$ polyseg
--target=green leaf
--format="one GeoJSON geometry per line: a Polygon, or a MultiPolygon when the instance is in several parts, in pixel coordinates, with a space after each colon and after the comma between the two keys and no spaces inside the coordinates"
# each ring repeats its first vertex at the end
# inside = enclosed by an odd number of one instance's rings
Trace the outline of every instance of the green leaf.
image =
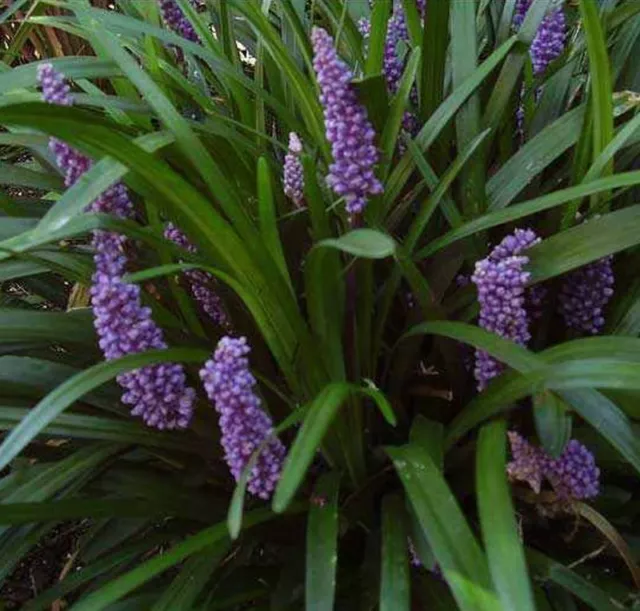
{"type": "Polygon", "coordinates": [[[270,252],[280,271],[283,277],[287,282],[293,293],[293,289],[287,267],[282,245],[278,231],[276,208],[273,191],[271,175],[269,169],[268,163],[265,157],[260,157],[258,163],[258,197],[260,224],[261,231],[266,247],[270,252]]]}
{"type": "Polygon", "coordinates": [[[640,171],[623,173],[565,189],[560,190],[523,203],[511,206],[507,209],[498,211],[485,215],[449,232],[443,236],[433,241],[417,253],[416,258],[421,260],[459,240],[484,230],[520,219],[525,217],[563,204],[578,198],[613,189],[634,186],[640,183],[640,171]]]}
{"type": "Polygon", "coordinates": [[[305,418],[301,428],[288,454],[273,498],[272,507],[275,512],[280,513],[285,510],[291,501],[303,479],[309,466],[313,460],[324,437],[339,408],[344,402],[351,391],[350,385],[342,383],[336,383],[328,386],[314,399],[305,418]]]}
{"type": "MultiPolygon", "coordinates": [[[[568,112],[525,143],[523,147],[504,164],[496,174],[487,181],[487,193],[490,211],[499,210],[508,206],[527,185],[548,166],[576,143],[582,125],[585,109],[583,105],[568,112]]],[[[598,178],[595,174],[592,179],[598,178]]]]}
{"type": "Polygon", "coordinates": [[[506,458],[505,443],[506,423],[503,419],[484,425],[479,434],[476,465],[476,487],[481,528],[493,582],[503,609],[517,609],[521,611],[535,611],[535,607],[523,549],[520,539],[506,473],[506,458]]]}
{"type": "Polygon", "coordinates": [[[413,421],[410,432],[410,442],[428,451],[435,465],[442,471],[444,468],[444,449],[443,445],[444,427],[442,423],[430,420],[419,414],[413,421]]]}
{"type": "Polygon", "coordinates": [[[388,20],[391,14],[391,0],[379,0],[373,7],[371,15],[371,30],[368,42],[368,52],[365,64],[365,76],[372,76],[382,72],[384,51],[385,45],[388,20]]]}
{"type": "Polygon", "coordinates": [[[34,311],[0,308],[0,343],[20,341],[35,341],[47,344],[53,342],[95,345],[95,334],[92,322],[94,318],[90,309],[76,310],[67,313],[34,311]]]}
{"type": "Polygon", "coordinates": [[[555,458],[559,457],[562,453],[571,436],[572,420],[568,407],[560,397],[553,392],[545,391],[535,395],[533,399],[533,412],[537,435],[547,453],[555,458]]]}
{"type": "Polygon", "coordinates": [[[46,173],[29,169],[17,164],[12,164],[0,162],[0,183],[6,185],[15,185],[37,189],[52,190],[62,190],[63,184],[61,178],[57,175],[46,173]]]}
{"type": "MultiPolygon", "coordinates": [[[[611,73],[606,41],[595,0],[580,0],[579,5],[586,38],[589,61],[593,125],[593,157],[594,161],[605,150],[613,138],[613,110],[611,73]]],[[[608,162],[603,169],[604,175],[610,175],[613,170],[613,162],[608,162]]]]}
{"type": "Polygon", "coordinates": [[[199,595],[225,555],[226,549],[222,546],[218,546],[209,550],[205,550],[188,558],[182,567],[178,575],[151,608],[151,611],[173,611],[177,609],[191,609],[199,595]]]}
{"type": "Polygon", "coordinates": [[[423,36],[421,45],[422,49],[420,89],[420,95],[421,101],[420,105],[421,117],[428,120],[444,100],[445,68],[449,38],[449,20],[450,0],[441,0],[437,2],[427,3],[425,13],[423,36]]]}
{"type": "MultiPolygon", "coordinates": [[[[101,611],[120,599],[146,582],[193,555],[208,548],[217,547],[223,554],[229,547],[229,541],[225,522],[221,522],[198,533],[177,544],[162,554],[155,556],[139,565],[132,570],[110,581],[105,585],[82,598],[74,604],[74,611],[101,611]]],[[[250,512],[246,517],[246,525],[251,526],[267,522],[275,517],[270,511],[262,509],[250,512]]]]}
{"type": "MultiPolygon", "coordinates": [[[[516,43],[515,35],[507,41],[479,66],[470,77],[465,80],[434,112],[424,125],[414,140],[416,144],[422,151],[426,151],[437,138],[462,105],[491,73],[495,70],[516,43]]],[[[396,166],[385,186],[384,201],[385,210],[390,209],[402,191],[415,166],[410,154],[408,152],[396,166]]]]}
{"type": "MultiPolygon", "coordinates": [[[[46,428],[42,429],[41,434],[47,436],[59,436],[65,438],[92,439],[110,441],[115,441],[143,446],[163,448],[191,454],[201,454],[207,452],[207,444],[191,435],[157,431],[132,421],[71,413],[58,415],[46,428]]],[[[11,430],[22,420],[27,417],[30,409],[0,405],[0,430],[11,430]]]]}
{"type": "Polygon", "coordinates": [[[624,250],[640,243],[640,205],[635,205],[592,219],[588,222],[551,236],[527,251],[530,261],[528,269],[531,273],[531,282],[538,282],[552,278],[601,258],[624,250]]]}
{"type": "Polygon", "coordinates": [[[421,527],[431,546],[455,598],[462,611],[496,610],[498,603],[490,584],[490,576],[486,559],[465,518],[454,496],[440,471],[433,462],[428,452],[414,444],[385,450],[391,458],[413,507],[421,527]]]}
{"type": "Polygon", "coordinates": [[[156,350],[127,356],[113,361],[103,362],[77,374],[59,386],[35,406],[28,415],[6,438],[0,447],[0,469],[6,467],[31,441],[38,434],[68,407],[87,393],[114,378],[120,373],[141,367],[164,362],[202,362],[209,357],[208,351],[199,349],[175,348],[164,350],[156,350]]]}
{"type": "Polygon", "coordinates": [[[306,546],[305,609],[309,611],[333,611],[336,581],[338,526],[338,500],[340,477],[335,473],[328,473],[321,476],[315,486],[308,516],[306,546]]]}
{"type": "Polygon", "coordinates": [[[400,497],[396,495],[388,495],[383,499],[382,508],[382,560],[380,590],[380,611],[410,611],[410,592],[409,567],[407,550],[406,515],[403,503],[400,497]]]}
{"type": "MultiPolygon", "coordinates": [[[[475,2],[452,2],[451,7],[451,67],[452,87],[457,88],[476,71],[478,57],[475,2]]],[[[484,161],[475,158],[465,170],[461,179],[464,186],[460,191],[462,212],[465,217],[474,217],[485,208],[484,161]]],[[[463,151],[476,140],[481,131],[480,97],[476,91],[460,109],[456,116],[457,150],[463,151]]]]}
{"type": "Polygon", "coordinates": [[[370,259],[381,259],[389,257],[394,254],[396,246],[395,241],[389,236],[379,231],[371,229],[356,229],[336,239],[327,239],[323,240],[314,246],[315,249],[330,247],[355,256],[370,259]]]}

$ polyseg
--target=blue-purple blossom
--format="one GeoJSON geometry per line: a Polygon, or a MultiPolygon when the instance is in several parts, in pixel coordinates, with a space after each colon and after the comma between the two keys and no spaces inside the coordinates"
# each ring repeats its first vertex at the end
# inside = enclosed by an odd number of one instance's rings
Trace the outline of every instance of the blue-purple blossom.
{"type": "Polygon", "coordinates": [[[279,479],[286,450],[284,446],[275,435],[271,418],[262,408],[260,399],[254,390],[256,381],[250,370],[247,355],[250,351],[245,337],[235,338],[225,336],[219,342],[211,359],[206,362],[200,373],[206,392],[220,416],[219,424],[222,434],[221,442],[225,452],[225,459],[235,480],[238,481],[254,453],[261,449],[248,480],[249,493],[267,500],[272,494],[279,479]]]}
{"type": "Polygon", "coordinates": [[[516,432],[510,431],[508,436],[513,460],[507,464],[507,473],[511,479],[526,482],[536,493],[540,492],[543,481],[548,481],[559,498],[563,500],[580,500],[596,497],[599,492],[599,480],[600,472],[596,465],[594,456],[585,446],[576,440],[570,440],[560,457],[552,458],[541,448],[532,445],[516,432]]]}
{"type": "MultiPolygon", "coordinates": [[[[530,259],[521,253],[540,240],[532,230],[518,230],[504,238],[501,243],[492,250],[488,257],[477,262],[471,279],[476,284],[480,307],[479,326],[485,329],[521,345],[526,345],[530,338],[529,327],[529,318],[526,308],[525,288],[530,276],[524,269],[530,259]]],[[[480,391],[484,390],[491,379],[501,373],[503,366],[485,351],[477,350],[474,374],[480,391]]]]}
{"type": "Polygon", "coordinates": [[[297,207],[302,207],[304,200],[304,172],[300,157],[303,149],[301,140],[295,132],[289,133],[289,142],[288,151],[285,157],[283,182],[285,195],[291,199],[297,207]]]}
{"type": "MultiPolygon", "coordinates": [[[[225,329],[229,330],[231,326],[229,319],[220,298],[213,288],[216,283],[215,278],[209,273],[205,271],[196,269],[192,269],[184,272],[192,294],[202,309],[214,323],[225,329]]],[[[172,223],[168,223],[165,228],[164,237],[173,242],[191,254],[197,253],[197,249],[189,240],[185,234],[172,223]]]]}
{"type": "Polygon", "coordinates": [[[374,167],[378,161],[378,152],[374,143],[375,131],[368,118],[366,109],[358,102],[355,90],[352,84],[353,74],[349,68],[338,56],[331,36],[323,29],[314,26],[311,37],[314,51],[313,64],[321,91],[320,99],[324,109],[326,136],[332,146],[333,163],[326,181],[335,193],[345,198],[347,211],[351,219],[361,213],[367,205],[368,196],[382,193],[384,187],[374,174],[374,167]]]}
{"type": "Polygon", "coordinates": [[[177,34],[190,41],[195,42],[199,42],[199,38],[192,25],[186,17],[181,9],[175,0],[159,0],[159,4],[163,19],[167,26],[177,34]]]}
{"type": "MultiPolygon", "coordinates": [[[[152,322],[150,308],[142,306],[139,286],[123,282],[122,277],[126,270],[127,260],[124,250],[126,237],[116,233],[98,230],[93,233],[94,258],[96,270],[92,278],[91,299],[99,345],[106,359],[110,360],[151,349],[167,349],[161,330],[152,322]]],[[[186,377],[182,366],[175,364],[160,364],[133,370],[118,376],[117,380],[125,390],[121,400],[132,407],[132,414],[141,417],[148,425],[162,429],[183,428],[189,425],[196,391],[186,386],[186,377]]],[[[52,138],[50,146],[56,157],[56,162],[65,175],[65,184],[70,187],[92,165],[90,160],[63,142],[52,138]]],[[[105,191],[89,206],[89,210],[112,215],[122,219],[133,216],[133,206],[126,187],[118,182],[105,191]]],[[[63,76],[56,72],[50,64],[39,67],[39,77],[44,100],[54,104],[71,105],[73,101],[63,76]]]]}
{"type": "MultiPolygon", "coordinates": [[[[561,7],[552,10],[544,17],[537,31],[529,51],[535,75],[542,74],[551,62],[561,55],[564,51],[566,39],[566,24],[563,9],[561,7]]],[[[515,29],[519,29],[533,0],[517,0],[513,21],[515,29]]]]}
{"type": "Polygon", "coordinates": [[[565,276],[559,296],[559,310],[563,317],[567,326],[579,332],[590,334],[597,334],[601,332],[605,323],[604,310],[614,292],[614,277],[612,265],[613,257],[608,256],[576,269],[565,276]]]}

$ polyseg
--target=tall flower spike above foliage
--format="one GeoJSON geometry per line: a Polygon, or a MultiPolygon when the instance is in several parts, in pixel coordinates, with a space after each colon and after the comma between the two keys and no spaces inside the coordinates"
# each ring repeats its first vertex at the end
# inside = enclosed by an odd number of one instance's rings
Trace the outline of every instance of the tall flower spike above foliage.
{"type": "MultiPolygon", "coordinates": [[[[159,0],[159,4],[163,19],[167,26],[177,34],[190,41],[195,42],[199,42],[199,38],[192,25],[186,17],[181,9],[175,0],[159,0]]],[[[191,0],[191,3],[198,7],[194,0],[191,0]]]]}
{"type": "Polygon", "coordinates": [[[605,323],[604,310],[614,292],[614,277],[612,265],[613,257],[609,256],[584,266],[566,275],[563,282],[559,297],[559,309],[568,327],[587,334],[597,334],[601,332],[605,323]]]}
{"type": "MultiPolygon", "coordinates": [[[[542,74],[551,62],[560,56],[565,49],[566,37],[566,24],[565,17],[562,7],[551,10],[543,19],[537,31],[529,51],[535,75],[542,74]]],[[[519,29],[533,0],[517,0],[513,22],[515,29],[519,29]]]]}
{"type": "MultiPolygon", "coordinates": [[[[516,230],[513,235],[506,236],[501,243],[492,250],[488,257],[477,262],[471,279],[477,286],[480,308],[479,325],[485,329],[521,345],[526,345],[530,338],[529,327],[529,318],[525,305],[525,287],[531,275],[523,270],[529,260],[522,252],[540,240],[532,230],[516,230]]],[[[480,391],[484,390],[490,380],[502,371],[503,366],[485,351],[477,350],[474,373],[480,391]]]]}
{"type": "Polygon", "coordinates": [[[225,458],[235,480],[238,481],[255,451],[262,448],[249,476],[248,489],[251,494],[267,500],[272,494],[279,479],[286,451],[284,446],[274,434],[272,420],[261,407],[261,401],[252,388],[257,382],[250,371],[247,355],[250,351],[246,338],[233,338],[225,335],[219,342],[211,359],[206,362],[200,373],[206,392],[220,415],[219,423],[222,434],[222,444],[225,451],[225,458]]]}
{"type": "Polygon", "coordinates": [[[303,148],[301,140],[295,132],[289,133],[289,142],[288,151],[285,157],[283,182],[284,182],[284,194],[291,199],[297,207],[302,207],[304,200],[304,173],[302,164],[300,158],[303,148]]]}
{"type": "MultiPolygon", "coordinates": [[[[113,232],[95,231],[93,235],[94,259],[97,268],[92,278],[91,299],[99,345],[107,360],[149,350],[168,348],[162,337],[162,331],[152,322],[150,309],[141,305],[140,287],[123,282],[127,261],[124,251],[126,237],[113,232]]],[[[175,364],[160,364],[137,369],[119,375],[117,380],[126,391],[121,398],[124,403],[132,406],[132,414],[141,417],[148,425],[162,429],[183,428],[189,425],[196,391],[186,386],[186,378],[182,366],[175,364]]],[[[105,191],[89,206],[89,210],[113,215],[120,219],[133,216],[133,206],[125,185],[117,183],[105,191]]],[[[65,182],[70,187],[91,165],[91,161],[65,143],[52,139],[51,148],[56,156],[56,162],[65,173],[65,182]]],[[[50,64],[39,67],[39,78],[43,91],[43,99],[54,104],[71,105],[73,101],[63,76],[54,70],[50,64]]]]}
{"type": "Polygon", "coordinates": [[[324,109],[326,136],[332,146],[333,161],[326,181],[335,193],[345,198],[347,211],[351,219],[360,214],[367,205],[368,196],[382,193],[384,187],[374,174],[374,167],[378,161],[378,152],[374,143],[375,131],[368,118],[366,110],[358,101],[354,87],[351,83],[353,75],[350,69],[338,56],[331,36],[323,29],[314,26],[311,37],[314,51],[313,64],[321,91],[320,99],[324,109]]]}
{"type": "Polygon", "coordinates": [[[543,480],[548,481],[561,500],[580,500],[596,497],[599,492],[599,480],[600,472],[596,465],[594,456],[584,445],[575,440],[570,440],[560,457],[553,458],[546,454],[543,449],[532,445],[516,432],[510,431],[508,436],[513,460],[507,466],[507,473],[511,479],[527,482],[534,491],[539,494],[543,480]]]}
{"type": "MultiPolygon", "coordinates": [[[[231,329],[231,324],[220,298],[213,288],[216,282],[214,277],[209,273],[202,270],[194,269],[187,270],[184,274],[189,284],[189,287],[194,297],[202,309],[214,323],[227,330],[231,329]]],[[[185,234],[172,223],[168,223],[163,234],[166,238],[190,253],[196,253],[197,249],[189,240],[185,234]]]]}

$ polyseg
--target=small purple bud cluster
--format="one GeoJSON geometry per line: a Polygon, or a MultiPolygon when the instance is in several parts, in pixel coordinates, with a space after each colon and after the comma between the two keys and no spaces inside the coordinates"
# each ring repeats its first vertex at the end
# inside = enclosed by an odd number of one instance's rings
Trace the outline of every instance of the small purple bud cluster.
{"type": "Polygon", "coordinates": [[[159,0],[159,4],[163,19],[167,26],[177,34],[190,41],[195,42],[199,42],[199,38],[193,27],[175,0],[159,0]]]}
{"type": "MultiPolygon", "coordinates": [[[[92,278],[91,298],[94,315],[94,323],[99,339],[99,345],[107,360],[152,349],[167,349],[161,330],[152,322],[150,309],[141,305],[140,287],[123,282],[127,261],[124,251],[126,237],[113,232],[95,231],[93,236],[96,270],[92,278]]],[[[121,401],[133,406],[132,414],[141,417],[148,425],[162,429],[183,428],[189,425],[196,391],[186,386],[186,377],[182,366],[175,364],[159,364],[138,369],[119,375],[117,380],[125,390],[121,401]]],[[[89,206],[90,211],[111,214],[121,219],[133,216],[133,205],[125,186],[119,183],[109,188],[89,206]]],[[[64,143],[52,139],[51,148],[55,154],[57,164],[65,173],[65,183],[70,187],[91,165],[91,161],[64,143]]],[[[71,105],[73,101],[63,76],[56,72],[50,64],[39,67],[39,76],[44,100],[54,104],[71,105]]]]}
{"type": "MultiPolygon", "coordinates": [[[[202,270],[193,269],[187,270],[184,274],[188,281],[190,290],[202,309],[214,323],[227,330],[231,329],[230,321],[224,309],[222,301],[215,291],[211,288],[216,282],[214,277],[209,273],[202,270]]],[[[172,223],[168,223],[164,231],[164,237],[182,248],[188,252],[193,254],[197,252],[196,248],[189,240],[185,234],[172,223]]]]}
{"type": "MultiPolygon", "coordinates": [[[[530,338],[529,319],[525,305],[525,287],[531,275],[523,270],[529,260],[522,252],[540,240],[532,230],[518,230],[508,236],[484,259],[477,262],[471,279],[477,287],[480,307],[479,325],[483,328],[525,346],[530,338]]],[[[484,390],[490,380],[502,371],[503,366],[485,351],[477,350],[474,374],[480,391],[484,390]]]]}
{"type": "Polygon", "coordinates": [[[612,265],[613,257],[609,256],[584,266],[568,274],[564,280],[559,297],[559,309],[568,327],[587,334],[597,334],[601,332],[605,324],[604,309],[614,293],[614,278],[612,265]]]}
{"type": "Polygon", "coordinates": [[[535,493],[539,493],[544,479],[549,482],[558,496],[564,500],[579,500],[593,498],[599,494],[599,480],[600,472],[596,465],[594,456],[584,445],[575,440],[570,440],[560,457],[554,459],[546,454],[541,448],[534,447],[516,432],[510,431],[508,435],[513,459],[507,466],[507,472],[510,478],[528,483],[535,493]]]}
{"type": "Polygon", "coordinates": [[[395,2],[392,14],[387,23],[387,32],[385,42],[383,61],[383,69],[389,92],[394,95],[397,92],[404,69],[404,60],[398,48],[400,44],[409,40],[409,36],[406,21],[405,12],[401,2],[395,2]]]}
{"type": "Polygon", "coordinates": [[[225,335],[219,342],[211,359],[206,362],[200,373],[206,392],[220,415],[219,423],[222,434],[222,445],[225,451],[225,459],[235,480],[238,481],[254,453],[257,449],[262,448],[249,476],[248,489],[250,493],[263,499],[268,499],[272,494],[279,479],[286,452],[285,447],[274,434],[272,419],[262,410],[260,398],[253,391],[256,381],[250,371],[247,355],[250,351],[246,338],[233,338],[225,335]]]}
{"type": "Polygon", "coordinates": [[[284,194],[291,199],[297,207],[302,207],[304,202],[304,176],[303,167],[300,158],[303,149],[301,140],[295,132],[289,133],[289,142],[288,151],[285,157],[284,172],[284,194]]]}
{"type": "Polygon", "coordinates": [[[374,143],[375,131],[368,118],[366,109],[358,102],[355,90],[352,84],[353,74],[345,63],[339,59],[335,49],[333,39],[324,29],[314,27],[311,35],[314,52],[313,64],[321,91],[320,99],[324,109],[326,136],[332,146],[333,161],[326,181],[336,194],[344,197],[346,201],[346,209],[351,219],[360,214],[366,206],[368,196],[382,193],[383,187],[372,170],[378,161],[378,152],[374,143]]]}
{"type": "MultiPolygon", "coordinates": [[[[566,34],[566,21],[562,7],[552,10],[543,18],[530,48],[530,54],[535,75],[542,74],[551,62],[561,55],[565,48],[566,34]]],[[[515,29],[519,29],[531,4],[532,0],[517,0],[513,21],[515,29]]]]}
{"type": "Polygon", "coordinates": [[[408,536],[407,541],[409,554],[410,564],[414,567],[419,567],[423,565],[418,555],[414,544],[412,539],[408,536]]]}

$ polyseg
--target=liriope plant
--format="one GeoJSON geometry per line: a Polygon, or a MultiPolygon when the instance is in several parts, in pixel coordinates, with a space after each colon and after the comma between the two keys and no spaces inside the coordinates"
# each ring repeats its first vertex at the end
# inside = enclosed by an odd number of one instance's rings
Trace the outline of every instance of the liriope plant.
{"type": "Polygon", "coordinates": [[[638,264],[640,119],[636,60],[640,51],[640,7],[637,2],[525,0],[313,0],[120,0],[110,7],[84,0],[14,2],[0,18],[25,15],[0,74],[1,220],[0,267],[0,425],[0,579],[4,583],[60,523],[75,532],[66,564],[22,608],[123,609],[359,609],[563,610],[633,608],[640,579],[636,550],[640,344],[638,264]],[[85,42],[73,57],[38,49],[34,61],[22,66],[13,54],[30,34],[51,41],[63,34],[85,42]]]}

